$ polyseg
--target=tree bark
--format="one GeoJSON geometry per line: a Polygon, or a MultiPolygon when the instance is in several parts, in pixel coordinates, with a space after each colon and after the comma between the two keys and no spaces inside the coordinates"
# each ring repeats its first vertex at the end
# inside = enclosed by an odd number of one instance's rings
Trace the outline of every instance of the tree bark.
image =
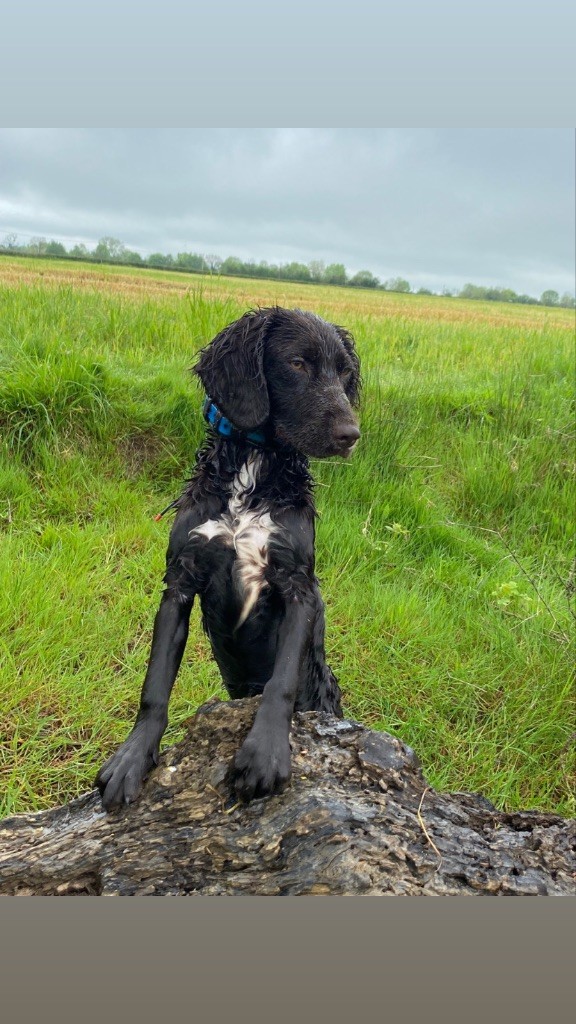
{"type": "Polygon", "coordinates": [[[576,895],[576,822],[536,812],[502,813],[477,794],[438,793],[427,785],[413,752],[393,736],[368,730],[355,722],[315,713],[296,714],[292,728],[293,772],[291,785],[282,794],[246,805],[234,804],[227,782],[227,768],[252,723],[257,700],[205,704],[189,724],[186,738],[165,751],[136,804],[106,815],[95,791],[51,811],[13,816],[0,823],[0,894],[26,895],[576,895]]]}

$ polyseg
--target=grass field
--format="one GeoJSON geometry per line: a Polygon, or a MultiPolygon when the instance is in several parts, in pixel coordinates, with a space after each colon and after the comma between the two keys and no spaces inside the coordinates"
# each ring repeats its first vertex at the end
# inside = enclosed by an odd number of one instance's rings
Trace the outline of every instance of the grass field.
{"type": "MultiPolygon", "coordinates": [[[[318,484],[318,570],[327,607],[327,649],[344,692],[346,713],[375,728],[389,730],[417,749],[430,783],[441,788],[481,791],[501,808],[536,807],[573,814],[574,686],[574,315],[571,311],[251,280],[214,278],[0,256],[0,813],[43,808],[88,789],[99,765],[130,728],[142,682],[162,576],[170,518],[156,523],[152,517],[178,494],[203,433],[199,390],[187,371],[198,348],[252,304],[276,304],[308,308],[353,330],[364,366],[363,439],[352,461],[312,464],[318,484]]],[[[195,612],[187,653],[172,699],[167,742],[173,742],[198,704],[223,690],[195,612]]]]}

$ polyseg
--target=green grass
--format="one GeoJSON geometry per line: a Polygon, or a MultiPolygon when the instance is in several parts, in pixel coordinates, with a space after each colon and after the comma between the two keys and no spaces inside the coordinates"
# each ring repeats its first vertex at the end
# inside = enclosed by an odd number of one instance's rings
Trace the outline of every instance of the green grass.
{"type": "MultiPolygon", "coordinates": [[[[391,730],[417,749],[430,782],[438,787],[482,792],[503,808],[536,807],[573,814],[574,507],[573,314],[567,311],[247,280],[221,279],[1,258],[0,280],[0,813],[47,807],[87,789],[101,762],[130,728],[146,664],[153,619],[160,593],[169,517],[157,524],[152,517],[177,495],[203,433],[198,389],[187,373],[197,349],[250,305],[276,303],[312,309],[351,328],[357,339],[365,377],[361,446],[351,462],[314,462],[319,509],[318,570],[327,607],[327,649],[345,694],[346,713],[375,728],[391,730]]],[[[179,737],[183,721],[211,694],[225,695],[195,612],[186,659],[173,695],[167,743],[179,737]]]]}

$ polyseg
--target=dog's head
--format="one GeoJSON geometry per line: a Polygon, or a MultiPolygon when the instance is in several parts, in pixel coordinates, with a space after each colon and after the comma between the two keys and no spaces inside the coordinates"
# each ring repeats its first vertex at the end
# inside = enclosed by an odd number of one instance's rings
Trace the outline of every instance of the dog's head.
{"type": "Polygon", "coordinates": [[[249,312],[220,332],[201,353],[194,369],[212,400],[237,429],[245,432],[263,428],[274,441],[314,458],[349,454],[361,434],[353,410],[358,403],[360,384],[360,368],[352,337],[344,328],[325,321],[311,312],[273,307],[249,312]]]}

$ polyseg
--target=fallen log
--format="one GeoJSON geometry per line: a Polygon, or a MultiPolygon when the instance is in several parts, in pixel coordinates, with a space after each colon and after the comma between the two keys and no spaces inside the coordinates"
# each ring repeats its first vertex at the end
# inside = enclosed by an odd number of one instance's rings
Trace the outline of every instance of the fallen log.
{"type": "Polygon", "coordinates": [[[186,738],[163,753],[138,802],[110,815],[103,812],[98,794],[94,791],[53,810],[13,816],[0,823],[0,893],[20,895],[576,895],[576,822],[536,812],[502,813],[477,794],[438,793],[426,784],[414,752],[393,736],[368,730],[358,723],[315,713],[296,714],[292,730],[293,778],[285,793],[246,805],[234,804],[227,782],[227,768],[252,723],[257,704],[248,700],[205,704],[189,723],[186,738]]]}

